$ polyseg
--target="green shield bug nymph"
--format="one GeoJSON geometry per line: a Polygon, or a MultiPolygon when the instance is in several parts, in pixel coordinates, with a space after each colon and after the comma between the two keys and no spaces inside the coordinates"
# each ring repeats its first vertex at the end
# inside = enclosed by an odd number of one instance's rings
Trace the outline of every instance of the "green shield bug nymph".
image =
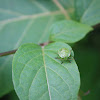
{"type": "Polygon", "coordinates": [[[68,49],[64,48],[63,48],[58,51],[58,55],[62,58],[68,58],[71,54],[71,53],[68,49]]]}
{"type": "Polygon", "coordinates": [[[62,61],[63,64],[63,61],[69,61],[70,63],[73,57],[72,54],[72,50],[70,50],[66,48],[60,48],[62,49],[58,50],[58,56],[60,56],[55,59],[63,60],[62,61]]]}

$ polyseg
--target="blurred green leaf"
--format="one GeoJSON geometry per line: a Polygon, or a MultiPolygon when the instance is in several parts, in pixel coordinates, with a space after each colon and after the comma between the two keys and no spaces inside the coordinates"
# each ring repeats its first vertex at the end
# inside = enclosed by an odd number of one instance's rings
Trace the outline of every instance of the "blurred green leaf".
{"type": "Polygon", "coordinates": [[[85,37],[85,36],[88,32],[92,30],[92,27],[89,26],[84,24],[79,23],[74,21],[68,20],[63,20],[65,21],[61,21],[57,22],[51,26],[49,33],[50,33],[50,40],[53,41],[59,41],[69,43],[74,43],[80,40],[84,37],[85,37]]]}
{"type": "Polygon", "coordinates": [[[75,0],[75,11],[76,19],[83,23],[90,25],[92,25],[92,26],[97,24],[100,23],[100,0],[75,0]]]}
{"type": "Polygon", "coordinates": [[[4,95],[5,94],[6,94],[13,90],[13,86],[11,78],[12,73],[11,75],[12,71],[12,68],[11,70],[12,62],[11,64],[12,58],[12,56],[8,56],[10,57],[4,57],[0,58],[0,97],[4,95]]]}
{"type": "Polygon", "coordinates": [[[15,89],[20,99],[21,100],[39,100],[37,99],[46,100],[77,100],[78,93],[80,85],[80,78],[76,63],[74,62],[76,61],[72,60],[71,63],[67,62],[64,62],[62,65],[60,59],[56,59],[54,58],[58,56],[58,50],[62,48],[69,48],[67,49],[71,50],[71,47],[68,45],[64,43],[58,42],[54,43],[52,43],[46,46],[41,48],[40,46],[32,43],[29,44],[25,44],[20,47],[14,56],[13,63],[13,80],[15,89]]]}

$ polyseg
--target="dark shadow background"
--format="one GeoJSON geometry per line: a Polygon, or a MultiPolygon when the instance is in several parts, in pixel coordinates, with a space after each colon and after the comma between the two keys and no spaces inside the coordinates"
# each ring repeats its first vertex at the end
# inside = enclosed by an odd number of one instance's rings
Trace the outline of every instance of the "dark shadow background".
{"type": "Polygon", "coordinates": [[[82,40],[75,44],[73,48],[75,55],[75,59],[79,67],[80,74],[81,80],[81,84],[80,93],[82,100],[100,100],[100,25],[97,26],[99,27],[96,27],[94,31],[90,33],[82,40]]]}

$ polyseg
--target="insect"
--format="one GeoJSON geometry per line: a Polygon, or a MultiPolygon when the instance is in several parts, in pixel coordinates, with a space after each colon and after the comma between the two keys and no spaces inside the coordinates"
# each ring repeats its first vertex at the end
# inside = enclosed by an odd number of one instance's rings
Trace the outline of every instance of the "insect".
{"type": "Polygon", "coordinates": [[[72,50],[70,50],[66,48],[61,48],[63,49],[58,50],[58,56],[60,56],[55,58],[58,59],[62,61],[61,63],[62,65],[63,61],[69,61],[71,63],[72,58],[73,58],[72,54],[72,50]]]}

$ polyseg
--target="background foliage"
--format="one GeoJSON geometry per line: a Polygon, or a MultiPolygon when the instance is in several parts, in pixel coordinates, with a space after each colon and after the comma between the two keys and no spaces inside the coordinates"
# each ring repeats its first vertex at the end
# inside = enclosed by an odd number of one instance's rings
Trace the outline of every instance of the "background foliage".
{"type": "MultiPolygon", "coordinates": [[[[99,13],[100,6],[100,0],[7,0],[0,0],[0,52],[3,52],[11,50],[18,48],[21,44],[33,42],[38,44],[44,42],[48,40],[49,35],[48,31],[52,24],[58,21],[60,21],[64,19],[71,19],[79,21],[79,22],[87,24],[92,26],[100,22],[100,11],[99,13]]],[[[99,99],[99,97],[98,93],[100,86],[99,71],[99,65],[100,65],[98,60],[100,56],[99,57],[99,53],[100,47],[99,49],[100,44],[99,37],[100,37],[99,33],[100,31],[99,29],[95,29],[95,31],[94,31],[83,40],[73,45],[73,48],[75,52],[76,57],[76,61],[78,64],[81,75],[81,90],[85,92],[86,91],[90,90],[91,91],[89,95],[84,97],[83,95],[83,99],[91,100],[95,100],[95,98],[99,99]]],[[[12,56],[0,57],[0,97],[4,96],[4,95],[13,91],[12,76],[11,65],[12,67],[12,57],[14,56],[10,55],[12,56]]],[[[12,93],[8,95],[9,99],[13,93],[12,93]]]]}

